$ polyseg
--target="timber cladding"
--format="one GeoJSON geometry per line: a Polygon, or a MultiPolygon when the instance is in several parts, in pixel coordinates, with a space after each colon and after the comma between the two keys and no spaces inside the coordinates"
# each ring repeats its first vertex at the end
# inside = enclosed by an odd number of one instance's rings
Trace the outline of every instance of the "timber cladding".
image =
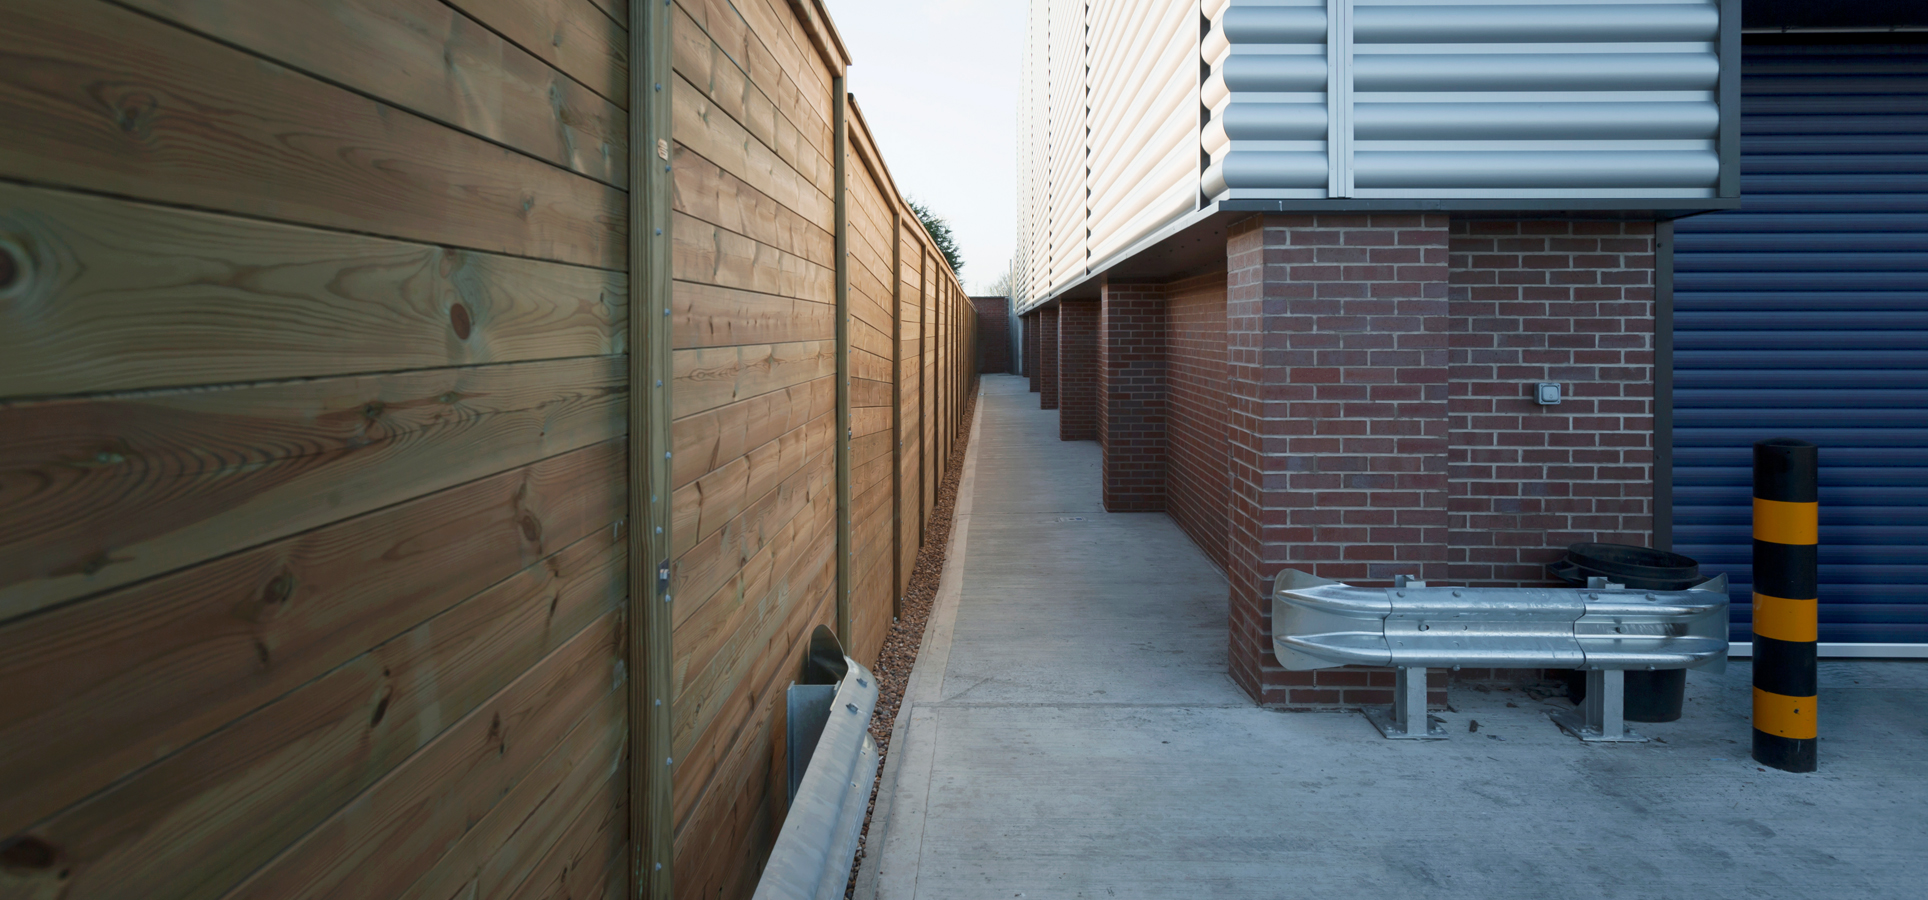
{"type": "Polygon", "coordinates": [[[854,118],[848,159],[835,153],[843,56],[821,6],[759,0],[638,6],[666,23],[652,76],[622,0],[16,0],[0,53],[0,896],[185,898],[634,896],[631,749],[638,698],[665,694],[662,821],[677,896],[748,896],[783,817],[783,699],[812,626],[835,621],[839,551],[850,554],[850,654],[872,663],[919,541],[968,375],[950,370],[972,357],[963,295],[854,118]],[[634,321],[631,259],[642,197],[663,203],[662,308],[634,321]],[[630,156],[632,82],[671,136],[630,156]],[[662,401],[631,359],[641,334],[664,345],[662,401]],[[666,676],[642,665],[634,621],[659,622],[666,676]],[[630,526],[632,497],[661,492],[663,534],[630,526]],[[850,547],[839,548],[839,454],[848,454],[850,547]],[[660,547],[668,580],[631,596],[632,570],[653,573],[660,547]],[[838,428],[838,369],[850,374],[850,427],[838,428]],[[838,208],[847,212],[848,260],[836,258],[838,208]]]}
{"type": "Polygon", "coordinates": [[[939,426],[933,382],[945,372],[935,339],[937,319],[962,305],[962,291],[892,181],[856,106],[840,89],[847,57],[819,4],[678,0],[672,7],[671,131],[675,417],[671,429],[674,511],[669,586],[673,621],[671,682],[675,893],[691,897],[748,897],[786,813],[784,691],[798,676],[811,628],[838,625],[838,591],[846,592],[845,650],[862,664],[875,663],[917,550],[942,461],[933,455],[939,426]],[[841,413],[837,374],[847,377],[841,413]]]}
{"type": "Polygon", "coordinates": [[[613,895],[627,881],[624,641],[629,373],[625,28],[612,5],[262,0],[235,2],[20,0],[0,49],[0,527],[0,895],[84,898],[525,897],[565,885],[577,896],[613,895]]]}

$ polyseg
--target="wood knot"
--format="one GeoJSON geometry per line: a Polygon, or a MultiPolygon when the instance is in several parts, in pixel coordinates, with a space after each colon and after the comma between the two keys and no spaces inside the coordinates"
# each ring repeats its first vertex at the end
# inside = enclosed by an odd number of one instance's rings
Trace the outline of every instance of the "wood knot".
{"type": "Polygon", "coordinates": [[[495,713],[492,718],[487,737],[488,741],[493,742],[499,741],[501,736],[501,722],[499,713],[495,713]]]}
{"type": "Polygon", "coordinates": [[[380,417],[385,410],[385,404],[381,401],[377,400],[366,403],[362,410],[364,417],[372,421],[380,417]]]}
{"type": "Polygon", "coordinates": [[[11,839],[0,845],[0,868],[19,874],[33,874],[51,870],[59,864],[61,856],[59,849],[42,839],[31,835],[11,839]]]}
{"type": "Polygon", "coordinates": [[[288,573],[284,573],[271,580],[262,593],[261,602],[266,606],[278,606],[284,603],[291,597],[295,582],[294,576],[288,573]]]}
{"type": "Polygon", "coordinates": [[[19,249],[4,241],[0,241],[0,295],[4,295],[25,280],[26,261],[19,249]]]}
{"type": "Polygon", "coordinates": [[[114,105],[114,113],[117,126],[126,134],[144,139],[151,133],[151,128],[158,106],[158,102],[153,95],[145,93],[133,93],[122,96],[114,105]]]}
{"type": "Polygon", "coordinates": [[[531,514],[525,512],[517,519],[522,534],[529,542],[538,542],[541,538],[541,528],[539,520],[531,514]]]}
{"type": "Polygon", "coordinates": [[[393,689],[385,690],[379,699],[371,717],[370,726],[372,728],[380,724],[384,717],[392,699],[393,689]]]}
{"type": "Polygon", "coordinates": [[[470,336],[472,328],[472,320],[469,312],[464,304],[456,303],[450,307],[450,323],[458,339],[467,340],[470,336]]]}

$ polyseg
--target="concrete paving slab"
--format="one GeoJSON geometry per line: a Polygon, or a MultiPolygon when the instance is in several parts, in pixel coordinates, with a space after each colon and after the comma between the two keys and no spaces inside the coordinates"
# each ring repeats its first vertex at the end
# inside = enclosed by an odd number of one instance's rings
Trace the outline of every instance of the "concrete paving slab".
{"type": "Polygon", "coordinates": [[[1771,898],[1918,897],[1928,893],[1928,664],[1911,661],[1823,662],[1821,772],[1801,776],[1762,769],[1749,759],[1749,666],[1692,674],[1682,720],[1635,726],[1655,741],[1639,745],[1586,745],[1560,734],[1545,714],[1570,705],[1503,690],[1454,689],[1445,742],[1387,742],[1357,713],[1282,713],[1258,708],[1225,676],[1225,581],[1163,516],[1097,514],[1096,446],[1056,441],[1056,412],[1038,411],[1021,378],[986,376],[967,487],[946,583],[893,742],[858,897],[907,898],[1771,898]]]}

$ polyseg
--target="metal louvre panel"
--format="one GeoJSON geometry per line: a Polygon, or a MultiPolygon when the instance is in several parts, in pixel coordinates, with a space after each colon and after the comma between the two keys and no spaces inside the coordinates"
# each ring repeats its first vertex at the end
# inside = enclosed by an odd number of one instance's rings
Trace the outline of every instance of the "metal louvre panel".
{"type": "Polygon", "coordinates": [[[1103,4],[1105,14],[1116,14],[1133,27],[1094,31],[1088,211],[1088,250],[1091,263],[1128,244],[1194,207],[1198,136],[1196,101],[1199,43],[1196,3],[1191,0],[1166,0],[1147,9],[1145,4],[1112,0],[1103,4]]]}
{"type": "Polygon", "coordinates": [[[1087,38],[1090,11],[1087,2],[1052,2],[1048,59],[1050,94],[1048,112],[1050,151],[1045,175],[1049,209],[1046,236],[1046,292],[1074,273],[1081,275],[1086,262],[1085,229],[1086,204],[1088,103],[1087,38]]]}
{"type": "Polygon", "coordinates": [[[1200,148],[1211,160],[1201,179],[1200,191],[1207,197],[1222,199],[1235,189],[1323,196],[1327,177],[1329,169],[1325,147],[1328,136],[1327,0],[1289,0],[1283,3],[1233,2],[1214,18],[1203,48],[1211,68],[1199,96],[1210,115],[1200,135],[1200,148]],[[1277,146],[1289,140],[1294,146],[1277,146]]]}
{"type": "Polygon", "coordinates": [[[1139,34],[1142,44],[1129,56],[1117,62],[1117,69],[1093,69],[1094,97],[1090,140],[1094,216],[1100,199],[1119,180],[1147,167],[1140,157],[1149,152],[1160,154],[1174,142],[1190,135],[1196,113],[1174,120],[1174,113],[1190,104],[1195,86],[1178,77],[1184,64],[1192,58],[1195,40],[1181,29],[1192,4],[1171,3],[1163,22],[1164,32],[1139,34]],[[1103,102],[1094,86],[1108,83],[1112,86],[1103,102]]]}
{"type": "Polygon", "coordinates": [[[1928,643],[1928,470],[1928,184],[1928,47],[1867,45],[1745,47],[1742,73],[1741,209],[1681,220],[1675,230],[1674,548],[1734,577],[1732,639],[1751,639],[1751,442],[1768,437],[1799,437],[1821,445],[1820,634],[1823,643],[1928,643]]]}
{"type": "Polygon", "coordinates": [[[1179,194],[1188,198],[1180,212],[1188,211],[1194,206],[1189,198],[1196,192],[1196,152],[1181,140],[1167,152],[1159,164],[1131,183],[1132,189],[1105,213],[1094,213],[1091,231],[1091,254],[1094,262],[1118,247],[1126,245],[1175,217],[1158,199],[1179,194]]]}
{"type": "Polygon", "coordinates": [[[1712,42],[1718,37],[1718,8],[1708,3],[1627,4],[1592,4],[1583,2],[1518,4],[1508,3],[1484,4],[1463,3],[1427,4],[1423,2],[1358,6],[1355,15],[1355,39],[1361,43],[1472,43],[1495,42],[1522,43],[1611,42],[1712,42]]]}
{"type": "Polygon", "coordinates": [[[1492,197],[1501,196],[1710,196],[1718,184],[1719,9],[1715,0],[1639,4],[1458,2],[1434,3],[1358,1],[1353,21],[1353,178],[1358,196],[1492,197]]]}
{"type": "Polygon", "coordinates": [[[1114,254],[1128,247],[1135,241],[1192,211],[1197,203],[1196,170],[1193,164],[1175,168],[1168,187],[1162,193],[1148,198],[1141,204],[1128,208],[1137,209],[1137,215],[1112,232],[1112,237],[1102,244],[1094,242],[1092,256],[1094,266],[1106,264],[1114,254]]]}

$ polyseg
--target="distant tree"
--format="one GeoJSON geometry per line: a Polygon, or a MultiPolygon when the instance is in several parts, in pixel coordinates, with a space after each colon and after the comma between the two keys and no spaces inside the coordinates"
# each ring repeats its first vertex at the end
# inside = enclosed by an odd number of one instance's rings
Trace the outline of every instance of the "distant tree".
{"type": "Polygon", "coordinates": [[[920,220],[929,235],[947,261],[954,273],[961,275],[964,263],[948,222],[934,213],[927,206],[911,200],[909,204],[920,220]]]}
{"type": "Polygon", "coordinates": [[[988,286],[988,295],[1007,297],[1005,298],[1015,300],[1015,282],[1014,278],[1015,270],[1015,259],[1008,267],[988,286]]]}

